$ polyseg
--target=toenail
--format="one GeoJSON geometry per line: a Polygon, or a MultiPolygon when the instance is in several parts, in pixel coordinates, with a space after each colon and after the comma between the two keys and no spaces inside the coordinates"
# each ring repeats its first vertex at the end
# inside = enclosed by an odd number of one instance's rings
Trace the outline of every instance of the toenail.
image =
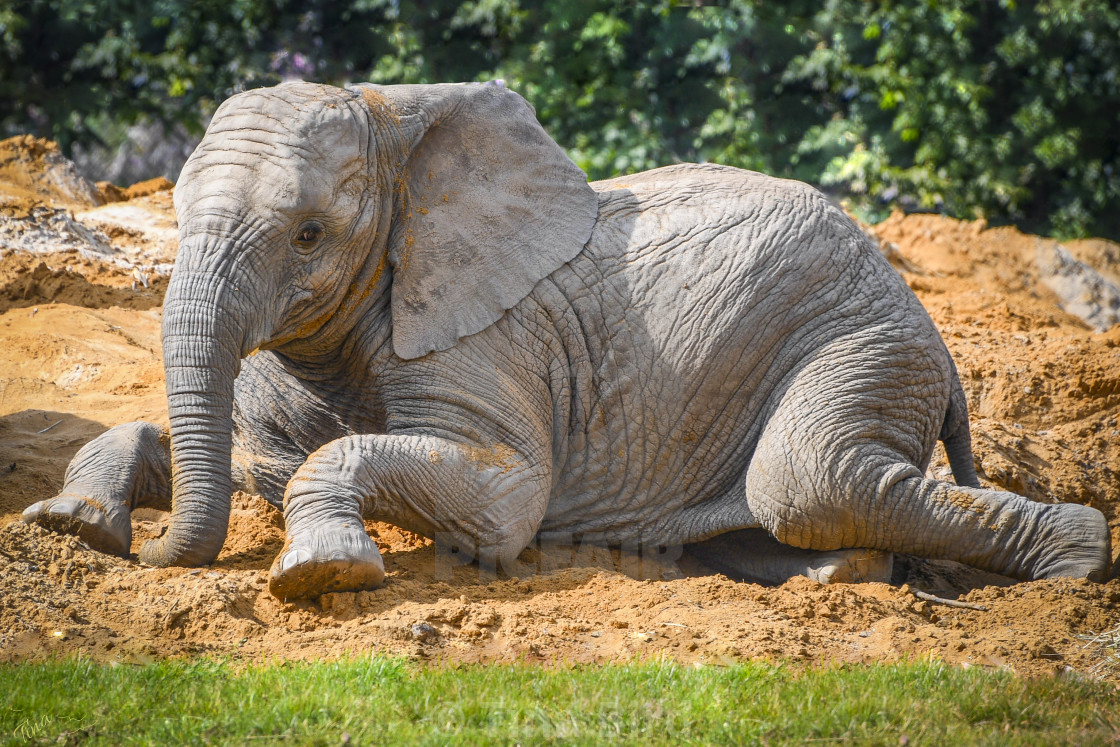
{"type": "Polygon", "coordinates": [[[281,563],[281,570],[286,571],[299,564],[304,563],[310,560],[310,554],[306,551],[301,549],[288,552],[281,563]]]}
{"type": "Polygon", "coordinates": [[[71,514],[77,509],[78,505],[74,500],[61,499],[55,501],[48,510],[48,513],[55,514],[71,514]]]}
{"type": "Polygon", "coordinates": [[[38,501],[25,508],[20,517],[25,521],[33,520],[41,511],[43,506],[44,501],[38,501]]]}

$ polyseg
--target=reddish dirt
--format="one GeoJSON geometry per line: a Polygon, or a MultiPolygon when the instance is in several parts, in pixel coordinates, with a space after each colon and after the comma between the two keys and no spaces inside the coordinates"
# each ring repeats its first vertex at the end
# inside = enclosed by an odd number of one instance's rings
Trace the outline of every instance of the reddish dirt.
{"type": "Polygon", "coordinates": [[[141,310],[158,309],[161,305],[168,278],[164,276],[147,276],[148,286],[138,281],[137,274],[125,268],[82,256],[76,251],[45,254],[7,253],[0,259],[0,311],[38,306],[55,303],[90,309],[102,309],[116,307],[141,310]]]}
{"type": "MultiPolygon", "coordinates": [[[[33,256],[6,251],[0,257],[0,515],[0,660],[23,660],[78,652],[102,660],[142,661],[155,657],[204,653],[248,659],[311,658],[374,650],[437,661],[611,661],[665,654],[685,662],[764,657],[804,661],[883,661],[931,656],[966,665],[1004,667],[1032,677],[1070,669],[1120,680],[1117,668],[1101,669],[1101,650],[1083,638],[1120,626],[1120,579],[1101,585],[1067,580],[1017,583],[950,563],[898,557],[895,584],[822,585],[800,578],[773,589],[732,581],[685,556],[676,564],[655,564],[618,553],[584,548],[567,567],[548,571],[534,550],[522,555],[527,570],[519,577],[485,578],[476,566],[450,567],[427,540],[385,524],[368,525],[386,558],[387,582],[376,591],[325,595],[312,602],[285,603],[268,595],[267,570],[283,543],[282,516],[257,496],[236,495],[226,547],[213,567],[157,569],[91,551],[78,540],[19,523],[21,509],[58,491],[68,461],[85,442],[113,425],[137,419],[167,423],[158,338],[162,281],[146,288],[117,266],[71,253],[33,256]],[[915,590],[963,600],[985,610],[956,608],[918,599],[915,590]]],[[[977,459],[983,481],[1041,501],[1068,500],[1091,504],[1105,512],[1120,548],[1120,328],[1098,334],[1064,311],[1033,268],[1036,238],[1010,229],[920,215],[896,216],[873,228],[941,329],[969,394],[977,459]]],[[[1116,275],[1116,244],[1087,242],[1073,255],[1116,275]]],[[[134,514],[134,550],[165,527],[166,515],[145,509],[134,514]]],[[[149,210],[170,210],[169,191],[143,198],[165,196],[149,210]]],[[[930,472],[946,476],[947,466],[939,453],[930,472]]]]}
{"type": "Polygon", "coordinates": [[[46,202],[69,207],[90,207],[101,204],[104,200],[97,188],[82,178],[73,164],[64,157],[56,143],[24,134],[0,141],[0,183],[5,198],[20,198],[33,202],[46,202]]]}

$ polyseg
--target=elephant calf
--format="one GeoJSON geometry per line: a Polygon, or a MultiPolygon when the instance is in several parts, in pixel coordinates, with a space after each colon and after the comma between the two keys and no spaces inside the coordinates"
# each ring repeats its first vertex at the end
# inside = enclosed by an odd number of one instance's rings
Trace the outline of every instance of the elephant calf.
{"type": "Polygon", "coordinates": [[[1010,493],[980,489],[972,463],[965,398],[952,361],[932,322],[909,288],[850,220],[807,185],[714,165],[680,165],[591,184],[541,128],[526,101],[499,85],[359,86],[348,89],[292,83],[238,94],[222,104],[175,189],[181,244],[164,306],[163,341],[171,432],[143,422],[114,427],[75,455],[60,495],[27,508],[23,518],[75,533],[108,552],[126,553],[131,539],[129,511],[140,506],[171,507],[169,531],[142,547],[140,560],[157,566],[206,564],[216,559],[226,535],[232,489],[255,491],[284,510],[288,540],[270,572],[271,591],[286,598],[377,587],[385,570],[362,518],[380,519],[462,549],[489,567],[509,566],[538,533],[565,533],[606,543],[672,545],[716,539],[730,564],[772,581],[806,568],[827,579],[873,549],[950,559],[1022,579],[1066,576],[1105,580],[1111,560],[1109,529],[1099,511],[1077,504],[1042,505],[1010,493]],[[937,439],[944,441],[957,485],[923,477],[937,439]],[[762,528],[776,539],[752,544],[743,528],[762,528]]]}

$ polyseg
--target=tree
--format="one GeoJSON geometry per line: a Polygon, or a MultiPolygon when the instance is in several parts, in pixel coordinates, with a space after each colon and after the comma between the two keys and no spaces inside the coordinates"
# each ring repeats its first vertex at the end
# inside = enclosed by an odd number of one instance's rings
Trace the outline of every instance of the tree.
{"type": "Polygon", "coordinates": [[[0,129],[52,136],[64,146],[119,137],[120,125],[146,119],[199,129],[217,103],[237,91],[295,77],[331,82],[428,82],[501,78],[533,103],[543,124],[594,179],[685,160],[713,161],[810,181],[838,191],[871,216],[897,206],[1019,224],[1035,232],[1120,237],[1120,11],[1108,0],[922,0],[913,3],[867,0],[765,2],[728,0],[712,6],[680,1],[542,0],[345,0],[309,2],[290,0],[11,0],[0,11],[0,129]]]}

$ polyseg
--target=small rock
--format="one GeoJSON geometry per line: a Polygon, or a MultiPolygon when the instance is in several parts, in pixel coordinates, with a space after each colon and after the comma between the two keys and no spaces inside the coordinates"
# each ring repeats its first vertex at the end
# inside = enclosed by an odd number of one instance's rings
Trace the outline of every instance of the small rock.
{"type": "Polygon", "coordinates": [[[411,625],[411,633],[414,638],[420,641],[427,641],[437,636],[438,634],[435,628],[426,622],[421,622],[411,625]]]}

